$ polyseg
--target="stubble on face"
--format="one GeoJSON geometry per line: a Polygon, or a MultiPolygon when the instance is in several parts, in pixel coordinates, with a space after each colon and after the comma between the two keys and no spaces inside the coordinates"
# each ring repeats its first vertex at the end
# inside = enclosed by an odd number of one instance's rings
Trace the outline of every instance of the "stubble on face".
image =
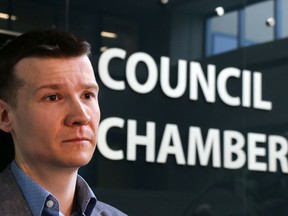
{"type": "Polygon", "coordinates": [[[11,117],[13,124],[12,136],[14,140],[16,162],[31,165],[39,164],[47,166],[78,168],[88,163],[93,155],[96,145],[98,127],[100,116],[100,111],[98,103],[98,86],[96,82],[93,69],[89,60],[85,55],[80,57],[63,59],[45,58],[26,58],[17,63],[15,70],[17,76],[23,81],[23,85],[17,90],[17,105],[13,111],[11,117]],[[88,123],[82,124],[86,119],[88,123]]]}

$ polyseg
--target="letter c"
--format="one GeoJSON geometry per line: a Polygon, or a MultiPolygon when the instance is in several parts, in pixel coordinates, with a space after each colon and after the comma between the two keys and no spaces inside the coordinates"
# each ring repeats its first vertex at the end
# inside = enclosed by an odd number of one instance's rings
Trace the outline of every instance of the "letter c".
{"type": "Polygon", "coordinates": [[[111,117],[102,121],[99,126],[98,135],[98,140],[97,147],[99,151],[102,155],[108,159],[113,160],[120,160],[124,159],[124,155],[123,150],[114,150],[110,148],[107,142],[107,134],[110,128],[115,127],[123,128],[124,124],[125,123],[123,119],[115,117],[111,117]]]}
{"type": "Polygon", "coordinates": [[[110,62],[112,58],[116,58],[125,59],[126,55],[126,51],[122,49],[116,48],[111,48],[102,53],[99,59],[98,66],[98,70],[99,76],[104,85],[111,89],[116,90],[124,90],[125,88],[125,82],[123,81],[119,81],[114,79],[110,76],[108,68],[109,68],[109,62],[110,62]]]}

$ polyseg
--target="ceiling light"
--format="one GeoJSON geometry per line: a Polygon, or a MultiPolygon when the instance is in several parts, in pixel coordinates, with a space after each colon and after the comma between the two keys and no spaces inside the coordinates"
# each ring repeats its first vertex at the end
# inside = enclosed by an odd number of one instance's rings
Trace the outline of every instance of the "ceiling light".
{"type": "Polygon", "coordinates": [[[102,31],[101,34],[102,37],[113,38],[117,38],[117,34],[115,33],[104,31],[102,31]]]}
{"type": "Polygon", "coordinates": [[[103,52],[107,50],[109,48],[106,46],[104,46],[100,48],[100,51],[103,52]]]}
{"type": "Polygon", "coordinates": [[[276,23],[275,19],[273,18],[275,17],[269,17],[268,19],[267,17],[266,24],[268,27],[274,27],[276,23]]]}
{"type": "Polygon", "coordinates": [[[216,7],[215,10],[218,16],[223,16],[225,13],[225,11],[223,7],[219,6],[220,7],[216,7]]]}
{"type": "Polygon", "coordinates": [[[159,1],[163,4],[168,4],[169,0],[161,0],[159,1]]]}
{"type": "Polygon", "coordinates": [[[14,15],[9,16],[11,15],[4,13],[3,13],[0,12],[0,19],[3,19],[8,20],[10,16],[10,18],[11,20],[16,21],[17,19],[18,18],[14,15]]]}

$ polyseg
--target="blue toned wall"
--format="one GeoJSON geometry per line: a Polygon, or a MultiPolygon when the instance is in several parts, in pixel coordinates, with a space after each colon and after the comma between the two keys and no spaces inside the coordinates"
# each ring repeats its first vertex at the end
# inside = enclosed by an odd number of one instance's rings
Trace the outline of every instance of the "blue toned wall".
{"type": "MultiPolygon", "coordinates": [[[[248,1],[170,0],[166,5],[158,1],[134,0],[120,1],[113,0],[61,1],[36,0],[5,1],[0,5],[0,12],[7,13],[16,16],[16,20],[0,19],[0,28],[11,33],[21,33],[36,28],[54,28],[71,31],[87,39],[93,45],[93,54],[91,58],[100,87],[100,100],[102,115],[97,149],[91,162],[85,167],[81,168],[80,173],[93,188],[98,198],[119,208],[131,215],[144,216],[174,215],[253,216],[280,216],[288,214],[286,206],[288,190],[287,180],[288,166],[287,158],[288,148],[287,137],[288,119],[285,114],[288,107],[286,95],[288,91],[287,83],[288,73],[287,35],[249,46],[239,46],[243,29],[238,25],[236,42],[232,40],[233,49],[225,50],[228,45],[227,40],[216,40],[215,48],[222,51],[206,56],[206,50],[213,50],[213,43],[207,41],[207,36],[211,29],[207,28],[207,20],[216,16],[214,9],[221,4],[226,12],[240,10],[264,1],[248,1]],[[113,39],[103,35],[103,31],[117,34],[113,39]]],[[[2,168],[12,159],[1,155],[11,154],[8,137],[1,135],[1,145],[7,147],[0,152],[2,168]]],[[[264,18],[261,28],[268,28],[264,18]]],[[[283,19],[281,25],[284,29],[287,25],[283,19]]],[[[260,27],[255,25],[255,32],[260,27]]]]}

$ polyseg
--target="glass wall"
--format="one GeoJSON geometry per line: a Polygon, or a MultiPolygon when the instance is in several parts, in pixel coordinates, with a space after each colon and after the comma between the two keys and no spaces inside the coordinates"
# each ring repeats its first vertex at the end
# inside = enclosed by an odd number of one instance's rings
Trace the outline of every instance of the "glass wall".
{"type": "Polygon", "coordinates": [[[260,43],[265,43],[282,38],[287,37],[285,23],[287,24],[286,18],[287,0],[268,0],[264,1],[257,1],[250,4],[243,4],[243,7],[233,8],[225,14],[225,8],[223,8],[224,14],[217,13],[217,8],[215,8],[216,13],[207,19],[206,30],[206,56],[213,55],[232,50],[241,47],[256,45],[260,43]]]}
{"type": "Polygon", "coordinates": [[[236,49],[239,45],[238,28],[238,13],[237,11],[233,11],[226,14],[222,16],[217,16],[212,18],[207,21],[207,31],[209,32],[207,36],[207,49],[208,47],[207,54],[209,55],[213,54],[217,54],[228,51],[236,49]]]}
{"type": "MultiPolygon", "coordinates": [[[[288,140],[287,96],[288,62],[287,48],[288,43],[287,0],[232,0],[200,0],[169,0],[139,1],[97,0],[76,1],[68,0],[2,0],[0,4],[0,39],[2,43],[24,32],[38,28],[53,28],[72,32],[87,39],[93,47],[91,59],[100,88],[101,123],[100,123],[97,149],[90,163],[79,171],[93,189],[98,199],[108,203],[131,215],[144,216],[193,216],[209,215],[214,216],[279,216],[288,215],[287,203],[288,185],[288,140]],[[223,7],[224,14],[217,14],[215,10],[219,6],[223,7]]],[[[2,170],[12,159],[11,141],[7,135],[1,134],[0,166],[2,170]]]]}
{"type": "Polygon", "coordinates": [[[270,0],[272,1],[267,1],[261,2],[245,7],[244,12],[244,37],[245,45],[247,46],[265,42],[272,41],[274,38],[274,27],[275,25],[271,19],[275,20],[274,19],[274,1],[270,0]]]}
{"type": "Polygon", "coordinates": [[[277,22],[279,22],[278,26],[279,30],[279,37],[281,38],[288,37],[288,31],[286,25],[287,27],[288,13],[287,9],[288,7],[288,1],[286,0],[278,0],[277,3],[278,3],[277,7],[278,5],[277,11],[278,9],[279,13],[278,17],[277,22]]]}

